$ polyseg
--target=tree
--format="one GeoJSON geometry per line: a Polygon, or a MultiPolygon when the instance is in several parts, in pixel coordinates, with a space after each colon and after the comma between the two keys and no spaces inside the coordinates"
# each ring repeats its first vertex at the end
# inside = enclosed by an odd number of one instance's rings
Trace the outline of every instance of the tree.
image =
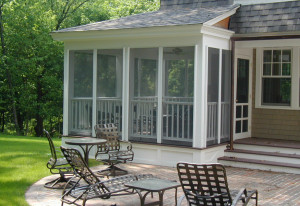
{"type": "Polygon", "coordinates": [[[148,11],[157,9],[158,0],[50,0],[0,0],[0,33],[1,37],[0,88],[0,113],[1,131],[4,131],[4,124],[7,128],[9,123],[13,123],[16,133],[34,134],[38,136],[42,136],[44,127],[51,131],[60,130],[62,118],[63,86],[63,43],[54,41],[49,34],[55,30],[123,16],[144,11],[148,11]]]}

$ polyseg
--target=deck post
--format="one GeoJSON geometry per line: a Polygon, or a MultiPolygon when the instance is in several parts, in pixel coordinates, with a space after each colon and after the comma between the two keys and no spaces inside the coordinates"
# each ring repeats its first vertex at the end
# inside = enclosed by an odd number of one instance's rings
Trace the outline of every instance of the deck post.
{"type": "Polygon", "coordinates": [[[129,118],[130,94],[130,70],[129,66],[130,56],[130,49],[129,47],[125,47],[124,49],[123,47],[123,81],[122,100],[122,140],[127,141],[128,141],[129,135],[129,118]]]}
{"type": "Polygon", "coordinates": [[[66,49],[64,51],[64,90],[63,95],[64,93],[63,106],[63,134],[64,136],[68,136],[69,132],[69,127],[68,129],[69,121],[69,51],[70,50],[66,49]]]}
{"type": "Polygon", "coordinates": [[[206,115],[205,114],[205,92],[206,94],[205,88],[206,80],[205,48],[203,48],[203,38],[200,43],[195,45],[194,76],[194,108],[193,139],[193,147],[198,148],[204,148],[206,147],[206,143],[205,126],[206,128],[205,119],[206,115]]]}
{"type": "Polygon", "coordinates": [[[97,49],[94,49],[93,52],[93,93],[92,98],[93,96],[92,105],[92,137],[94,137],[96,136],[94,128],[94,125],[96,125],[97,119],[97,49]]]}

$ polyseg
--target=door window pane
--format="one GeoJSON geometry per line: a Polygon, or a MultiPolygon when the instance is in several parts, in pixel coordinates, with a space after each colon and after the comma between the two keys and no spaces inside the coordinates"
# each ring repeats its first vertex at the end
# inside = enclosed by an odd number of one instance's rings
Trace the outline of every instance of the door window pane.
{"type": "Polygon", "coordinates": [[[249,87],[249,60],[243,59],[238,59],[238,63],[237,80],[237,86],[238,84],[237,91],[237,95],[236,95],[238,103],[248,103],[249,87]]]}

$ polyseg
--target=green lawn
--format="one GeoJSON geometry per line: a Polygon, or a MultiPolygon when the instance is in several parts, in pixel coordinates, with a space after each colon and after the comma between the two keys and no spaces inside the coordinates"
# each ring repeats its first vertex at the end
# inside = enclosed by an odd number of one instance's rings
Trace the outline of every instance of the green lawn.
{"type": "MultiPolygon", "coordinates": [[[[25,193],[28,187],[40,179],[51,174],[49,170],[47,169],[46,164],[50,157],[50,151],[48,142],[45,137],[29,137],[6,135],[0,134],[0,206],[19,206],[28,205],[25,199],[25,193]]],[[[60,146],[61,142],[61,139],[55,138],[53,139],[55,146],[60,146]]],[[[93,166],[97,163],[91,162],[93,166]]]]}

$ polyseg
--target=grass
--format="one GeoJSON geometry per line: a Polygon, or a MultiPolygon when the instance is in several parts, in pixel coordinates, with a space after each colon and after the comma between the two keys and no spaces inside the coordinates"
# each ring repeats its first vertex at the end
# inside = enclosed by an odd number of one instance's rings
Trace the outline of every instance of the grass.
{"type": "MultiPolygon", "coordinates": [[[[0,202],[0,206],[26,206],[28,205],[25,199],[25,192],[31,185],[40,179],[51,174],[49,170],[47,169],[46,164],[50,157],[51,156],[48,142],[45,137],[28,137],[8,135],[0,134],[0,202]]],[[[61,139],[53,138],[54,146],[61,146],[61,139]]],[[[97,164],[96,161],[90,161],[90,165],[93,166],[97,164]]]]}

